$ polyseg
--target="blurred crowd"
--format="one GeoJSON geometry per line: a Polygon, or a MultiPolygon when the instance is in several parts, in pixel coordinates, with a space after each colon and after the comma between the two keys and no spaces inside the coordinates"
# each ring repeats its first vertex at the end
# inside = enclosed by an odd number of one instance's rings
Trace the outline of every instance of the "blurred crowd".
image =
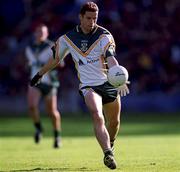
{"type": "MultiPolygon", "coordinates": [[[[129,72],[131,84],[130,86],[131,94],[141,94],[153,92],[161,92],[167,94],[175,94],[180,92],[180,0],[95,0],[100,9],[98,23],[109,30],[113,35],[116,43],[117,59],[121,65],[125,66],[129,72]]],[[[50,32],[50,39],[55,41],[60,36],[79,23],[78,16],[80,5],[86,1],[84,0],[8,0],[4,1],[0,1],[0,21],[1,25],[0,30],[0,95],[8,95],[10,96],[25,95],[28,81],[28,72],[25,63],[24,50],[32,36],[33,29],[38,23],[43,22],[48,25],[50,32]]],[[[66,58],[65,62],[66,66],[62,69],[58,69],[60,74],[61,88],[64,92],[74,93],[74,89],[77,93],[78,83],[75,69],[71,58],[66,58]]]]}

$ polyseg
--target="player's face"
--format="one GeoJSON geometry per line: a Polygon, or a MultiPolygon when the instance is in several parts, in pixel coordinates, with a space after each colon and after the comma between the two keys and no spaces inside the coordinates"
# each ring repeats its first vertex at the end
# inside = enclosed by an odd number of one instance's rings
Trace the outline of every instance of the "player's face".
{"type": "Polygon", "coordinates": [[[41,27],[37,27],[35,31],[35,36],[37,41],[40,42],[46,40],[48,36],[48,28],[45,26],[39,26],[41,27]]]}
{"type": "Polygon", "coordinates": [[[96,25],[98,17],[98,12],[93,12],[85,11],[87,12],[83,15],[80,14],[80,21],[81,27],[84,33],[88,33],[91,32],[96,25]]]}

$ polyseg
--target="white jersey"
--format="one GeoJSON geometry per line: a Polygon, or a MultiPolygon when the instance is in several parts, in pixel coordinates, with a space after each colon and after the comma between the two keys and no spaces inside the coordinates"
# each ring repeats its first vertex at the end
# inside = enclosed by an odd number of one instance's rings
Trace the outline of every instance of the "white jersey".
{"type": "MultiPolygon", "coordinates": [[[[26,47],[25,52],[26,58],[27,58],[30,69],[30,79],[39,71],[41,67],[49,61],[49,59],[53,57],[53,53],[51,49],[52,45],[53,47],[53,42],[47,40],[39,44],[34,44],[36,43],[32,42],[26,47]]],[[[49,85],[56,84],[54,85],[59,84],[57,83],[55,84],[54,79],[52,82],[52,77],[54,77],[56,71],[50,71],[50,72],[43,76],[41,80],[41,82],[49,85]]]]}
{"type": "Polygon", "coordinates": [[[96,27],[91,33],[87,34],[83,34],[83,33],[78,25],[73,30],[62,36],[57,40],[56,45],[56,54],[60,59],[61,60],[69,53],[71,54],[77,70],[79,79],[80,81],[80,88],[84,87],[85,86],[95,86],[100,85],[107,81],[107,71],[106,58],[110,56],[114,56],[115,54],[115,43],[113,38],[111,34],[105,29],[99,26],[96,27]]]}

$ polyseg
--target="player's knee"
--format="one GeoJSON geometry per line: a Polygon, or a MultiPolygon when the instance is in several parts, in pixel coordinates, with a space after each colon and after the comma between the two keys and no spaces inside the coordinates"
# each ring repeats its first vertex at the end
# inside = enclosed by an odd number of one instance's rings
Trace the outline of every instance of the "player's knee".
{"type": "Polygon", "coordinates": [[[57,121],[58,120],[60,119],[60,115],[58,111],[55,111],[54,113],[54,117],[57,121]]]}
{"type": "Polygon", "coordinates": [[[28,108],[31,113],[36,112],[38,108],[38,107],[32,105],[31,104],[28,108]]]}
{"type": "Polygon", "coordinates": [[[104,120],[103,115],[101,115],[97,112],[93,114],[93,119],[94,123],[100,125],[98,126],[104,125],[105,121],[104,120]]]}
{"type": "Polygon", "coordinates": [[[108,122],[111,127],[117,127],[120,123],[120,119],[113,119],[109,121],[108,122]]]}
{"type": "Polygon", "coordinates": [[[58,111],[53,109],[49,109],[48,111],[47,109],[47,113],[55,119],[59,119],[60,117],[60,115],[58,111]]]}

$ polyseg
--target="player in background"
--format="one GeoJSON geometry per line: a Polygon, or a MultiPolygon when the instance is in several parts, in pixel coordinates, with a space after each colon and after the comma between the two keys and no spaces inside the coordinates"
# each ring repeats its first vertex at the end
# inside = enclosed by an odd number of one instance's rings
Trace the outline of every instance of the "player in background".
{"type": "MultiPolygon", "coordinates": [[[[35,128],[35,132],[34,137],[35,143],[39,143],[41,139],[43,131],[43,129],[40,118],[39,109],[39,103],[41,98],[41,96],[44,100],[46,111],[50,116],[51,117],[54,131],[53,130],[54,138],[54,148],[59,148],[60,146],[60,142],[61,122],[61,118],[60,113],[57,108],[57,91],[59,86],[59,82],[57,76],[57,70],[53,70],[46,75],[45,75],[41,81],[36,87],[32,87],[28,86],[27,98],[28,100],[28,107],[29,113],[32,118],[35,128]]],[[[30,42],[30,44],[26,47],[25,51],[25,55],[27,60],[28,66],[30,70],[30,79],[39,71],[41,67],[53,58],[53,54],[51,48],[53,46],[53,42],[51,42],[48,38],[49,33],[48,28],[45,24],[40,24],[35,28],[34,35],[34,40],[30,42]]],[[[63,66],[63,62],[62,65],[60,66],[63,66]]]]}
{"type": "Polygon", "coordinates": [[[80,83],[79,90],[84,99],[87,106],[92,116],[95,135],[100,145],[104,154],[104,163],[107,167],[111,169],[115,169],[117,164],[116,163],[113,152],[114,142],[117,136],[119,130],[120,124],[120,119],[121,103],[119,93],[124,96],[130,92],[126,84],[123,85],[118,88],[115,88],[108,82],[107,77],[108,68],[110,68],[115,65],[118,65],[118,62],[115,58],[115,43],[113,37],[109,31],[102,27],[97,24],[98,14],[99,10],[97,5],[93,2],[86,2],[81,8],[79,16],[80,20],[80,24],[75,27],[75,28],[64,35],[60,36],[56,42],[54,47],[55,51],[55,58],[45,65],[41,69],[33,78],[31,81],[31,86],[36,85],[42,77],[46,73],[52,69],[56,66],[65,58],[67,54],[71,54],[77,70],[80,83]]]}

